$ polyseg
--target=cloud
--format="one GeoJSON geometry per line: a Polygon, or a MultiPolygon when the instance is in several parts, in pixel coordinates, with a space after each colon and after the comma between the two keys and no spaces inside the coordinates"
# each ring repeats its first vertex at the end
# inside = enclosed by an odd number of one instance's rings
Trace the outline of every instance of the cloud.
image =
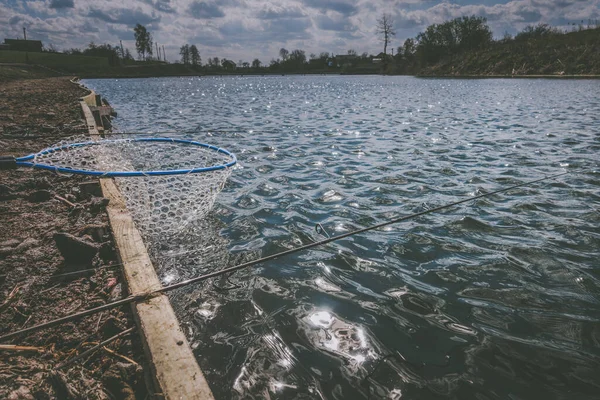
{"type": "Polygon", "coordinates": [[[283,18],[281,19],[271,20],[264,31],[274,34],[273,39],[281,41],[281,40],[304,39],[308,39],[312,36],[306,31],[312,26],[312,22],[307,18],[297,19],[299,18],[283,18]]]}
{"type": "Polygon", "coordinates": [[[302,0],[302,2],[305,6],[313,8],[319,10],[323,12],[330,11],[334,11],[346,16],[354,15],[358,12],[358,8],[355,3],[351,1],[337,0],[302,0]]]}
{"type": "Polygon", "coordinates": [[[192,17],[199,19],[207,19],[220,18],[225,16],[225,14],[221,8],[216,4],[211,2],[195,1],[189,5],[188,10],[192,17]]]}
{"type": "Polygon", "coordinates": [[[49,8],[53,9],[74,8],[74,0],[52,0],[50,4],[49,8]]]}
{"type": "Polygon", "coordinates": [[[266,7],[261,10],[256,14],[259,19],[266,19],[293,18],[301,18],[306,17],[306,14],[297,7],[289,8],[284,8],[280,7],[278,8],[270,7],[266,7]]]}
{"type": "Polygon", "coordinates": [[[326,15],[319,15],[314,18],[317,27],[322,30],[336,32],[338,36],[343,37],[350,39],[361,37],[361,35],[356,34],[358,28],[347,18],[340,17],[332,18],[326,15]]]}
{"type": "Polygon", "coordinates": [[[106,22],[111,23],[123,24],[133,26],[138,23],[144,25],[160,21],[162,17],[152,14],[152,15],[144,13],[142,10],[138,9],[133,10],[131,9],[114,9],[106,11],[94,8],[90,8],[87,16],[93,18],[106,22]]]}
{"type": "Polygon", "coordinates": [[[171,2],[171,0],[143,0],[145,3],[150,5],[155,9],[160,12],[162,12],[170,14],[176,13],[176,10],[172,7],[171,2]]]}

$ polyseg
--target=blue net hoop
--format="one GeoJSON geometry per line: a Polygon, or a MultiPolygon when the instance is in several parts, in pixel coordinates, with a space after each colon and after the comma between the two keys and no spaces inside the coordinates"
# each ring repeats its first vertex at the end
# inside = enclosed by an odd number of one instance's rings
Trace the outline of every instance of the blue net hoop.
{"type": "Polygon", "coordinates": [[[191,140],[168,138],[135,138],[131,139],[118,139],[110,140],[90,141],[75,143],[70,143],[45,149],[37,153],[15,159],[17,166],[29,167],[63,173],[75,174],[91,176],[108,177],[164,176],[171,175],[193,174],[220,170],[229,168],[233,166],[237,163],[237,159],[235,155],[225,149],[211,145],[191,140]],[[74,152],[81,148],[97,146],[116,145],[137,142],[143,143],[154,142],[164,142],[195,146],[205,151],[208,150],[224,156],[228,161],[210,165],[201,166],[194,168],[184,168],[132,171],[102,171],[93,169],[77,168],[70,166],[53,165],[53,163],[41,162],[37,162],[38,159],[47,159],[52,160],[52,156],[58,153],[74,152]]]}

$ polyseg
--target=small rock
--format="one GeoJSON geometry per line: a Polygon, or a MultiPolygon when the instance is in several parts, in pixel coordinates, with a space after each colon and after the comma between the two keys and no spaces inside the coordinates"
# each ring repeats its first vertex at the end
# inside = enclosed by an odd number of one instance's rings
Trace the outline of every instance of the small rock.
{"type": "Polygon", "coordinates": [[[78,185],[79,187],[80,193],[84,195],[89,195],[97,197],[101,197],[102,195],[102,191],[100,185],[98,181],[86,181],[88,182],[83,182],[78,185]]]}
{"type": "Polygon", "coordinates": [[[44,114],[44,117],[47,119],[54,119],[56,116],[56,114],[52,112],[48,112],[44,114]]]}
{"type": "Polygon", "coordinates": [[[109,338],[116,335],[117,334],[122,331],[122,329],[119,325],[117,319],[112,316],[105,320],[100,329],[102,333],[102,337],[105,339],[109,338]]]}
{"type": "Polygon", "coordinates": [[[93,240],[97,242],[101,242],[108,231],[108,229],[106,225],[91,224],[83,227],[80,232],[84,233],[86,235],[90,235],[93,239],[93,240]]]}
{"type": "Polygon", "coordinates": [[[32,202],[38,203],[39,202],[44,202],[50,200],[53,196],[51,192],[47,190],[39,190],[32,193],[28,196],[28,200],[32,202]]]}
{"type": "Polygon", "coordinates": [[[134,380],[135,377],[140,367],[137,365],[130,363],[121,362],[117,362],[116,365],[120,372],[122,377],[126,380],[129,381],[134,380]]]}
{"type": "Polygon", "coordinates": [[[49,181],[46,177],[43,177],[43,178],[36,180],[34,184],[36,188],[41,189],[48,189],[52,187],[51,183],[49,181]]]}
{"type": "Polygon", "coordinates": [[[64,232],[56,232],[53,236],[58,249],[65,260],[66,263],[71,264],[89,264],[98,252],[99,246],[93,243],[88,242],[64,232]]]}
{"type": "Polygon", "coordinates": [[[102,376],[102,381],[105,387],[117,398],[125,400],[135,400],[135,395],[133,390],[129,384],[125,381],[121,375],[121,371],[115,366],[111,366],[102,376]]]}
{"type": "Polygon", "coordinates": [[[21,386],[16,390],[15,390],[8,395],[7,399],[10,400],[34,400],[34,398],[29,389],[25,386],[21,386]]]}
{"type": "Polygon", "coordinates": [[[183,340],[178,340],[177,342],[177,346],[178,345],[180,346],[184,344],[183,340]]]}
{"type": "Polygon", "coordinates": [[[90,202],[90,210],[94,213],[100,212],[100,211],[104,210],[109,203],[109,199],[108,198],[100,197],[93,197],[91,201],[90,202]]]}

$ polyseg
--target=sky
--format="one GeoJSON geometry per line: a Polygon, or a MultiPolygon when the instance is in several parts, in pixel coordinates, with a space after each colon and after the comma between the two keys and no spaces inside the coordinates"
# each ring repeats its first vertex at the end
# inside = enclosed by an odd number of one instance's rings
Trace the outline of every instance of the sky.
{"type": "Polygon", "coordinates": [[[95,1],[72,0],[0,0],[0,38],[22,38],[24,25],[27,29],[29,39],[37,39],[60,50],[86,47],[89,42],[119,44],[119,39],[135,55],[133,28],[137,22],[147,27],[158,44],[165,47],[168,61],[174,62],[179,59],[179,47],[184,44],[196,44],[204,62],[209,56],[250,62],[256,58],[265,63],[278,56],[280,48],[305,50],[307,55],[325,52],[345,55],[350,48],[359,53],[377,54],[383,50],[383,44],[376,32],[377,20],[384,12],[392,16],[396,33],[389,46],[396,48],[410,37],[414,37],[429,25],[446,21],[457,17],[474,15],[486,17],[495,37],[502,37],[506,31],[512,35],[530,24],[546,23],[565,29],[572,29],[574,25],[600,22],[600,0],[486,0],[480,1],[468,0],[448,1],[426,0],[287,0],[275,1],[253,0],[106,0],[95,1]]]}

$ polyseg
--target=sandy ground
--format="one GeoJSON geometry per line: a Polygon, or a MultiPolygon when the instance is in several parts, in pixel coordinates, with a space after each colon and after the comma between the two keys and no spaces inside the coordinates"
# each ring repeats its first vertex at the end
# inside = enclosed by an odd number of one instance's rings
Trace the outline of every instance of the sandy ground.
{"type": "MultiPolygon", "coordinates": [[[[105,210],[106,199],[101,198],[97,181],[85,178],[29,169],[0,172],[0,335],[14,331],[122,298],[126,292],[118,267],[97,268],[118,265],[105,210]],[[97,270],[63,276],[58,275],[93,268],[97,270]]],[[[6,344],[36,347],[37,351],[0,351],[0,399],[143,399],[147,397],[142,350],[137,332],[111,343],[65,368],[57,369],[58,364],[69,360],[101,341],[134,325],[129,306],[91,316],[15,339],[6,344]]],[[[87,130],[81,118],[78,100],[85,92],[66,78],[43,79],[0,82],[0,155],[22,156],[40,150],[69,136],[85,134],[87,130]]]]}

